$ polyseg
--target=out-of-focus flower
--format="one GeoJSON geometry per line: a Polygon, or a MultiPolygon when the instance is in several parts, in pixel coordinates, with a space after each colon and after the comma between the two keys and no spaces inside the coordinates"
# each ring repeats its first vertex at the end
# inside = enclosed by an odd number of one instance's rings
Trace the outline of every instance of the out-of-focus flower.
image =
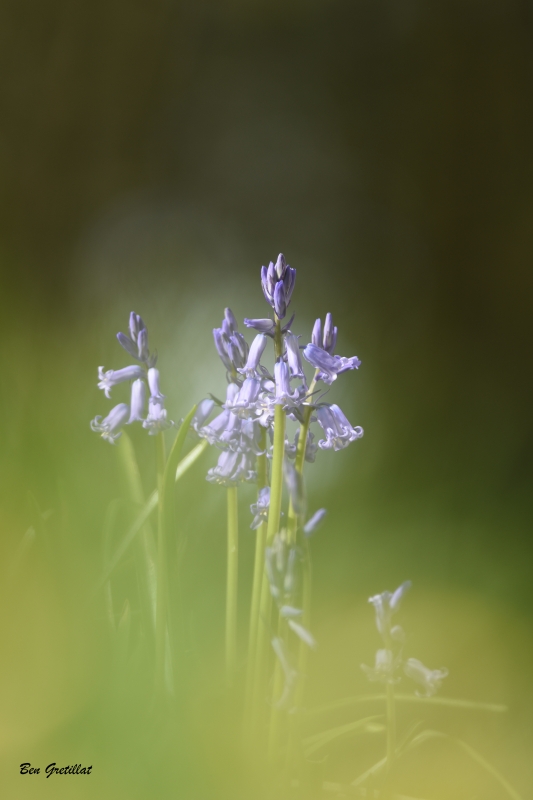
{"type": "Polygon", "coordinates": [[[306,537],[310,537],[319,527],[322,523],[328,511],[324,508],[320,508],[322,509],[317,510],[313,516],[306,522],[303,528],[303,532],[306,537]]]}
{"type": "Polygon", "coordinates": [[[448,675],[448,670],[444,668],[433,670],[429,669],[420,661],[414,658],[408,658],[404,664],[404,671],[406,675],[422,686],[423,692],[416,692],[417,695],[422,696],[429,697],[433,695],[437,692],[441,685],[442,680],[448,675]]]}
{"type": "Polygon", "coordinates": [[[259,490],[257,502],[250,505],[250,512],[255,516],[250,526],[251,530],[256,530],[260,526],[262,522],[266,522],[268,518],[268,513],[270,501],[270,487],[264,487],[259,490]]]}
{"type": "Polygon", "coordinates": [[[393,682],[397,682],[394,677],[395,670],[397,665],[392,651],[388,649],[378,649],[375,656],[375,666],[372,668],[362,663],[361,668],[365,673],[370,681],[377,681],[386,683],[393,682]]]}
{"type": "Polygon", "coordinates": [[[386,644],[392,638],[400,640],[401,635],[399,626],[395,626],[396,630],[391,628],[391,620],[392,616],[399,608],[402,598],[411,586],[411,581],[405,581],[401,586],[392,593],[386,591],[369,598],[369,602],[374,606],[376,618],[376,625],[386,644]]]}

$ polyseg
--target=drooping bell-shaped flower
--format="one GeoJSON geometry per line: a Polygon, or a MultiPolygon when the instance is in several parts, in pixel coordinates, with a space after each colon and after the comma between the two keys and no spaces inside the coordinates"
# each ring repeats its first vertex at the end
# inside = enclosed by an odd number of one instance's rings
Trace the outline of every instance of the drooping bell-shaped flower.
{"type": "Polygon", "coordinates": [[[262,523],[267,521],[270,501],[270,487],[264,487],[259,490],[257,502],[250,505],[250,510],[254,517],[250,526],[251,530],[256,530],[262,523]]]}
{"type": "Polygon", "coordinates": [[[330,386],[336,379],[338,375],[346,371],[356,369],[360,366],[361,362],[356,356],[349,358],[338,356],[334,356],[322,348],[310,343],[303,349],[303,357],[319,371],[316,379],[324,381],[323,382],[330,386]]]}
{"type": "Polygon", "coordinates": [[[90,426],[93,431],[99,433],[103,439],[111,444],[115,444],[117,439],[121,437],[121,432],[120,428],[125,424],[130,414],[130,410],[128,404],[124,403],[118,403],[109,413],[105,418],[97,416],[91,421],[90,426]]]}
{"type": "Polygon", "coordinates": [[[299,377],[305,380],[305,375],[300,355],[300,351],[298,341],[298,337],[291,333],[285,335],[286,354],[289,371],[291,378],[299,377]]]}
{"type": "Polygon", "coordinates": [[[337,451],[345,447],[350,443],[363,436],[363,429],[359,426],[353,427],[348,420],[340,408],[335,404],[323,405],[317,409],[317,416],[319,424],[323,428],[326,438],[319,441],[318,446],[322,449],[332,449],[337,451]]]}
{"type": "Polygon", "coordinates": [[[136,421],[143,421],[146,402],[146,385],[144,381],[139,378],[132,383],[131,392],[131,410],[129,419],[127,424],[130,424],[136,421]]]}
{"type": "Polygon", "coordinates": [[[237,371],[245,365],[248,355],[248,346],[243,336],[238,330],[238,325],[234,315],[229,308],[225,308],[224,317],[221,327],[213,329],[214,342],[218,353],[227,371],[235,378],[237,371]]]}
{"type": "Polygon", "coordinates": [[[111,389],[120,383],[130,380],[134,380],[145,376],[145,370],[140,366],[136,365],[132,365],[118,370],[111,370],[105,371],[103,366],[98,367],[98,375],[99,379],[98,388],[104,391],[106,397],[111,398],[111,389]]]}
{"type": "Polygon", "coordinates": [[[397,665],[398,667],[397,659],[394,658],[393,652],[389,649],[378,649],[375,656],[375,665],[373,668],[361,663],[361,668],[365,673],[368,679],[373,682],[393,683],[398,681],[394,676],[397,665]]]}
{"type": "Polygon", "coordinates": [[[267,336],[261,332],[254,339],[250,347],[246,363],[243,367],[238,369],[237,371],[246,376],[251,377],[256,376],[261,357],[265,349],[267,342],[267,336]]]}
{"type": "Polygon", "coordinates": [[[404,664],[404,671],[406,675],[422,686],[422,692],[416,692],[417,696],[429,697],[433,696],[439,689],[443,680],[448,674],[448,670],[444,668],[433,670],[429,669],[420,661],[414,658],[409,658],[404,664]]]}

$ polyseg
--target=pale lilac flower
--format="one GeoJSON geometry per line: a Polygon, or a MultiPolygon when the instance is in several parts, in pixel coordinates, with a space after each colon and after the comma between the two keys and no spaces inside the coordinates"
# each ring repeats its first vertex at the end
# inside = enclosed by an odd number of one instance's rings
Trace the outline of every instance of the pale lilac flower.
{"type": "Polygon", "coordinates": [[[95,432],[99,433],[104,440],[114,445],[119,437],[120,438],[122,432],[119,430],[126,422],[129,416],[130,412],[129,406],[125,403],[120,403],[114,407],[104,419],[100,416],[96,416],[90,423],[91,429],[95,432]]]}
{"type": "Polygon", "coordinates": [[[127,424],[130,424],[136,421],[142,421],[146,403],[146,385],[144,381],[139,378],[132,383],[131,392],[131,410],[129,419],[127,424]]]}
{"type": "MultiPolygon", "coordinates": [[[[376,617],[376,625],[386,644],[390,640],[393,630],[391,627],[391,620],[392,616],[399,608],[402,598],[411,586],[411,581],[405,581],[401,586],[392,593],[386,591],[369,598],[369,602],[374,606],[376,617]]],[[[400,639],[400,632],[395,629],[393,638],[400,639]]],[[[394,627],[398,629],[399,625],[394,627]]]]}
{"type": "Polygon", "coordinates": [[[267,301],[274,309],[279,320],[285,317],[287,307],[290,302],[296,279],[296,271],[286,264],[283,254],[279,254],[276,264],[270,262],[269,267],[261,267],[261,283],[264,295],[267,301]]]}
{"type": "Polygon", "coordinates": [[[326,438],[319,441],[318,446],[322,449],[332,449],[337,451],[345,447],[350,443],[363,436],[363,429],[359,426],[353,427],[339,407],[335,404],[330,405],[322,405],[317,410],[317,416],[319,424],[323,428],[326,438]]]}
{"type": "Polygon", "coordinates": [[[208,481],[229,487],[236,486],[239,482],[244,481],[253,482],[256,478],[256,473],[253,468],[252,460],[250,454],[242,454],[236,451],[224,450],[220,455],[218,461],[217,466],[208,470],[207,479],[208,481]]]}
{"type": "Polygon", "coordinates": [[[224,319],[220,328],[213,329],[214,342],[218,353],[227,371],[234,377],[236,377],[236,372],[244,366],[247,360],[248,354],[248,346],[243,336],[239,333],[236,319],[230,309],[226,308],[224,314],[224,319]]]}
{"type": "Polygon", "coordinates": [[[289,333],[285,336],[286,353],[287,361],[291,378],[298,377],[305,380],[305,375],[300,355],[300,351],[298,343],[298,337],[293,334],[289,333]]]}
{"type": "Polygon", "coordinates": [[[154,398],[163,399],[165,396],[160,392],[159,383],[159,370],[155,368],[148,369],[147,377],[151,395],[154,398]]]}
{"type": "Polygon", "coordinates": [[[267,521],[270,501],[270,487],[264,487],[259,490],[258,495],[257,502],[250,505],[250,511],[255,516],[250,526],[251,530],[256,530],[262,523],[267,521]]]}
{"type": "Polygon", "coordinates": [[[111,389],[118,384],[130,380],[134,380],[145,376],[145,370],[140,366],[133,365],[117,370],[111,370],[105,371],[102,366],[98,367],[98,375],[99,379],[98,388],[103,390],[107,398],[111,398],[111,389]]]}
{"type": "Polygon", "coordinates": [[[149,435],[156,435],[160,432],[170,427],[175,423],[167,418],[167,412],[160,397],[151,397],[149,399],[149,408],[147,417],[143,422],[143,427],[148,430],[149,435]]]}
{"type": "Polygon", "coordinates": [[[141,317],[134,312],[131,311],[129,325],[130,337],[127,336],[121,332],[117,334],[117,338],[122,347],[132,356],[146,364],[149,367],[154,367],[157,360],[157,355],[150,355],[148,347],[148,335],[146,327],[141,317]]]}
{"type": "Polygon", "coordinates": [[[303,514],[305,510],[305,492],[303,476],[288,459],[284,460],[284,475],[285,481],[289,494],[293,509],[298,514],[303,514]]]}
{"type": "Polygon", "coordinates": [[[237,370],[237,371],[244,375],[251,377],[256,375],[261,357],[267,344],[267,336],[264,334],[258,334],[254,339],[248,353],[248,357],[245,366],[237,370]]]}
{"type": "Polygon", "coordinates": [[[406,675],[421,685],[424,691],[415,693],[419,696],[430,697],[436,693],[440,687],[442,680],[449,674],[446,668],[431,670],[425,666],[422,662],[414,658],[408,658],[404,665],[404,671],[406,675]]]}
{"type": "Polygon", "coordinates": [[[375,666],[372,668],[362,663],[361,668],[365,673],[370,681],[377,681],[387,683],[393,683],[398,681],[394,678],[394,674],[398,665],[397,661],[394,657],[393,652],[389,649],[378,649],[375,656],[375,666]]]}
{"type": "Polygon", "coordinates": [[[275,331],[275,323],[272,319],[266,318],[268,319],[253,319],[245,318],[244,321],[245,326],[249,328],[254,329],[263,334],[269,335],[273,335],[275,331]]]}
{"type": "Polygon", "coordinates": [[[197,434],[201,436],[201,430],[204,426],[215,405],[215,401],[209,398],[205,398],[199,404],[191,422],[191,427],[197,434]]]}
{"type": "Polygon", "coordinates": [[[232,400],[226,402],[225,407],[229,410],[242,417],[256,416],[256,404],[262,385],[260,378],[246,377],[238,393],[234,396],[232,400]]]}
{"type": "Polygon", "coordinates": [[[338,375],[348,370],[356,369],[360,366],[361,362],[356,356],[350,358],[332,355],[324,349],[311,343],[304,348],[303,353],[304,358],[318,370],[317,380],[321,380],[330,385],[335,381],[338,375]]]}
{"type": "Polygon", "coordinates": [[[317,510],[313,516],[307,521],[303,528],[303,532],[306,537],[310,537],[319,527],[322,523],[328,511],[324,508],[320,508],[322,509],[317,510]]]}
{"type": "Polygon", "coordinates": [[[291,391],[289,371],[287,364],[283,361],[277,361],[274,366],[275,386],[275,396],[273,400],[274,404],[278,404],[287,405],[296,404],[302,400],[305,394],[303,387],[299,387],[291,391]]]}

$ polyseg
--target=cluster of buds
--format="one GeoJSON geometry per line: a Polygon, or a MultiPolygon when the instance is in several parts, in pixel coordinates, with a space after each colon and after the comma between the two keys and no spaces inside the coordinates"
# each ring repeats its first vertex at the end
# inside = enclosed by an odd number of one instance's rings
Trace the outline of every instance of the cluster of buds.
{"type": "Polygon", "coordinates": [[[408,580],[392,593],[387,591],[369,598],[369,602],[375,607],[376,626],[383,640],[385,647],[376,651],[374,668],[363,664],[361,667],[370,681],[376,681],[386,683],[397,683],[401,679],[398,673],[403,667],[403,673],[421,686],[421,690],[415,692],[419,696],[428,697],[434,695],[440,687],[443,679],[448,675],[448,670],[444,668],[432,670],[428,668],[418,659],[412,658],[404,660],[402,654],[405,634],[401,626],[392,624],[392,617],[398,610],[402,599],[412,583],[408,580]]]}
{"type": "Polygon", "coordinates": [[[130,403],[120,403],[114,407],[106,417],[97,416],[90,422],[92,431],[99,433],[104,440],[114,445],[121,434],[122,425],[140,422],[150,435],[154,435],[174,424],[168,417],[164,404],[165,396],[161,393],[159,385],[159,371],[156,367],[157,353],[151,354],[148,347],[148,333],[142,317],[131,311],[129,323],[129,336],[119,332],[116,337],[125,351],[139,363],[116,370],[105,370],[101,365],[98,369],[98,386],[109,400],[112,388],[121,383],[129,382],[131,386],[130,403]],[[148,398],[148,410],[146,414],[147,396],[148,398]]]}

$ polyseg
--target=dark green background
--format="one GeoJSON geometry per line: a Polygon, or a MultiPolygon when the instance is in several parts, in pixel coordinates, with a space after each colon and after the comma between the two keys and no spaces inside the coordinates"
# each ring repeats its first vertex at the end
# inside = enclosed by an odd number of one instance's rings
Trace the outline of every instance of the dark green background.
{"type": "MultiPolygon", "coordinates": [[[[3,552],[7,564],[36,511],[28,491],[43,510],[52,509],[66,543],[55,558],[36,553],[19,609],[21,627],[33,614],[31,586],[40,602],[39,579],[53,598],[48,620],[75,606],[98,575],[103,515],[119,488],[114,452],[90,433],[88,421],[109,407],[96,389],[96,366],[124,366],[114,333],[125,328],[131,307],[144,316],[160,356],[163,386],[175,420],[207,392],[223,393],[224,376],[212,352],[211,330],[229,304],[238,317],[265,315],[258,270],[281,250],[299,273],[294,297],[295,329],[307,341],[314,318],[331,310],[340,329],[339,353],[363,359],[359,373],[343,375],[331,393],[366,437],[339,455],[324,454],[310,470],[313,505],[327,505],[330,519],[313,543],[316,634],[323,639],[312,682],[321,701],[365,689],[358,666],[377,646],[365,597],[410,578],[419,658],[441,662],[450,666],[449,692],[514,704],[512,721],[484,741],[482,746],[526,795],[533,782],[526,755],[531,743],[531,546],[533,451],[531,352],[533,209],[532,166],[533,6],[524,0],[466,0],[427,4],[418,0],[247,2],[94,1],[41,3],[3,0],[0,4],[0,244],[2,346],[0,487],[3,552]],[[366,630],[363,645],[352,611],[366,630]]],[[[190,475],[183,495],[191,537],[188,597],[204,636],[205,658],[221,648],[224,581],[223,491],[202,482],[212,454],[190,475]]],[[[29,650],[14,650],[3,681],[53,646],[59,663],[70,646],[65,632],[63,644],[29,636],[29,650]]],[[[80,708],[97,689],[102,654],[72,690],[80,708]]],[[[153,487],[151,442],[136,432],[147,491],[153,487]]],[[[47,741],[28,709],[20,728],[20,740],[47,741]]],[[[243,597],[246,591],[253,541],[243,528],[243,597]]],[[[95,622],[93,654],[105,650],[95,622]]],[[[2,770],[18,762],[9,747],[2,770]]],[[[242,511],[253,498],[244,491],[242,511]]]]}

